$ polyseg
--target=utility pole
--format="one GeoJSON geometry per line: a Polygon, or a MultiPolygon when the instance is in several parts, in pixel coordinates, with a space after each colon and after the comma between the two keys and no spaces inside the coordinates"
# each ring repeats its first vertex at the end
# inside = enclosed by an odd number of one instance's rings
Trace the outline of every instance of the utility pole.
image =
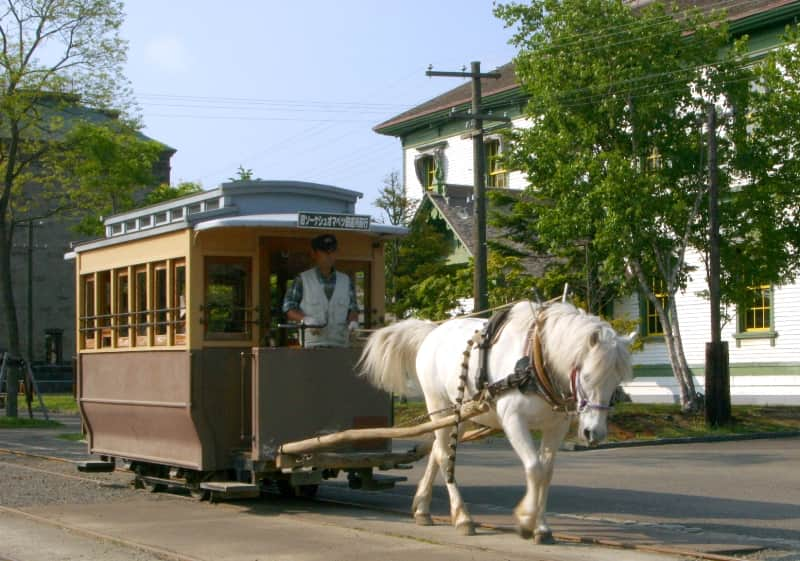
{"type": "Polygon", "coordinates": [[[708,121],[709,209],[709,286],[711,325],[711,342],[706,344],[705,387],[705,411],[706,423],[710,426],[718,426],[729,422],[731,417],[728,343],[721,340],[720,256],[720,226],[719,222],[717,140],[717,120],[716,109],[713,103],[708,106],[708,121]]]}
{"type": "MultiPolygon", "coordinates": [[[[473,283],[474,313],[488,309],[486,214],[486,185],[485,162],[483,135],[483,121],[488,120],[510,122],[508,118],[481,114],[481,78],[499,79],[502,75],[498,72],[480,73],[480,62],[473,61],[469,72],[464,70],[460,72],[434,71],[429,67],[426,76],[472,78],[472,89],[471,110],[466,116],[472,123],[472,129],[468,134],[473,140],[474,213],[473,228],[473,236],[476,242],[476,248],[474,258],[474,274],[473,283]]],[[[454,118],[463,118],[457,115],[450,115],[454,118]]]]}

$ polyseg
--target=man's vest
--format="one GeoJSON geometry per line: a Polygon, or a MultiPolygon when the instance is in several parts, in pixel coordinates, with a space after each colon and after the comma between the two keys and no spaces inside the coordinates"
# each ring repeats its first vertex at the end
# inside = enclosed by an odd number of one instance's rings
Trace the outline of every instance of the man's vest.
{"type": "Polygon", "coordinates": [[[343,273],[336,271],[336,279],[334,291],[329,301],[326,295],[323,284],[319,279],[317,269],[313,268],[301,273],[303,292],[300,308],[305,315],[326,323],[326,327],[322,329],[305,329],[305,347],[332,346],[344,347],[349,345],[349,335],[347,321],[350,302],[349,286],[350,280],[348,276],[343,273]]]}

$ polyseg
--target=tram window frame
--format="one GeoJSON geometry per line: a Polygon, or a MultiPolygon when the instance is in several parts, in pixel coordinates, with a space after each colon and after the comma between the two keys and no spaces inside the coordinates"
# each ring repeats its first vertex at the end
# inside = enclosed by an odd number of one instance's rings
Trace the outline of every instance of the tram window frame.
{"type": "Polygon", "coordinates": [[[94,349],[97,345],[95,309],[95,291],[96,285],[93,272],[92,274],[82,275],[82,296],[83,300],[82,305],[83,317],[79,324],[82,329],[81,336],[82,334],[83,347],[87,349],[94,349]]]}
{"type": "Polygon", "coordinates": [[[187,297],[187,269],[185,260],[181,259],[173,261],[172,266],[172,292],[173,298],[172,307],[175,311],[175,315],[170,326],[173,332],[173,344],[181,346],[186,344],[187,311],[186,301],[187,297]]]}
{"type": "Polygon", "coordinates": [[[167,345],[170,322],[169,305],[169,277],[167,262],[157,262],[152,264],[152,284],[153,294],[151,303],[152,307],[153,325],[152,329],[153,333],[153,346],[163,346],[167,345]]]}
{"type": "Polygon", "coordinates": [[[251,256],[206,256],[204,262],[204,306],[203,304],[205,340],[250,340],[252,336],[252,307],[253,297],[252,290],[253,260],[251,256]],[[233,318],[221,320],[235,325],[240,323],[242,330],[230,331],[216,331],[212,329],[213,322],[210,318],[210,289],[212,285],[210,275],[212,267],[225,265],[238,266],[242,267],[244,276],[241,282],[244,296],[244,306],[240,306],[241,310],[241,318],[233,318]]]}
{"type": "Polygon", "coordinates": [[[96,285],[97,289],[96,298],[97,324],[100,335],[99,342],[99,348],[109,348],[113,346],[112,341],[113,341],[114,325],[112,313],[113,295],[111,270],[104,270],[96,273],[96,285]]]}
{"type": "Polygon", "coordinates": [[[149,282],[148,267],[144,265],[134,267],[133,271],[134,279],[133,287],[134,291],[134,305],[132,313],[135,319],[133,324],[136,347],[145,346],[149,346],[149,331],[148,321],[149,303],[150,299],[148,294],[149,282]],[[141,299],[142,288],[144,288],[144,300],[141,299]],[[140,285],[141,275],[144,275],[142,283],[140,285]]]}
{"type": "Polygon", "coordinates": [[[131,293],[131,288],[129,270],[127,268],[115,270],[115,298],[114,315],[115,321],[116,343],[116,347],[130,347],[131,319],[130,297],[131,293]]]}

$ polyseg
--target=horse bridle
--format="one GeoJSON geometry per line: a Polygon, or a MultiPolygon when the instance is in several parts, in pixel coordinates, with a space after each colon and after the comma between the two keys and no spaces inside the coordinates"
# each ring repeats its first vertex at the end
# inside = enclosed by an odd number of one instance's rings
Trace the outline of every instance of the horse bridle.
{"type": "Polygon", "coordinates": [[[536,378],[541,396],[555,409],[562,409],[568,413],[580,414],[588,410],[595,410],[608,411],[614,408],[610,405],[604,405],[600,403],[592,403],[581,384],[580,377],[581,371],[579,365],[574,366],[570,374],[570,385],[571,395],[566,395],[557,391],[556,386],[545,365],[541,340],[541,334],[545,321],[543,309],[538,312],[530,329],[526,344],[526,353],[529,357],[533,372],[536,378]],[[574,411],[570,410],[573,403],[574,411]]]}

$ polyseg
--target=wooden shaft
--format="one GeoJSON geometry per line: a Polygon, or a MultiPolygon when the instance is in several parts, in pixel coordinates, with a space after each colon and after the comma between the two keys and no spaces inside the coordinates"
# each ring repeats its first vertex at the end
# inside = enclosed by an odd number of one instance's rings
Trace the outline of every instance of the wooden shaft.
{"type": "MultiPolygon", "coordinates": [[[[343,444],[353,442],[383,438],[409,438],[421,435],[442,428],[456,424],[460,416],[455,413],[446,417],[411,427],[395,428],[378,428],[352,429],[332,434],[315,437],[299,441],[283,444],[279,451],[284,454],[299,454],[343,444]]],[[[489,404],[484,402],[469,402],[462,407],[460,417],[462,421],[484,413],[489,410],[489,404]]]]}

